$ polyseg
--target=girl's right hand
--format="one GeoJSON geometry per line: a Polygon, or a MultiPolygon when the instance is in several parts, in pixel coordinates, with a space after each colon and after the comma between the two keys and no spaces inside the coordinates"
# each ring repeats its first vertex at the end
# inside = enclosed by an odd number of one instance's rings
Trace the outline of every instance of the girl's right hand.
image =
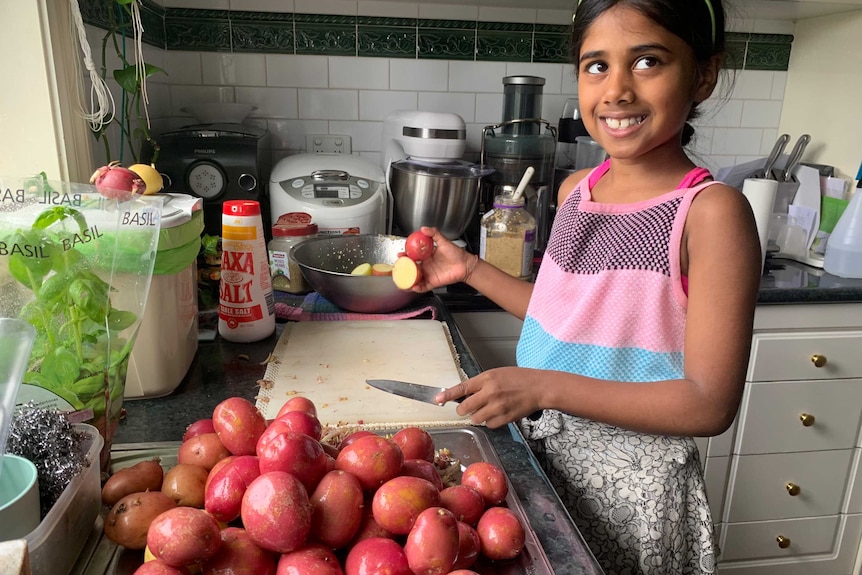
{"type": "Polygon", "coordinates": [[[476,265],[476,255],[467,252],[443,236],[436,228],[422,226],[419,231],[432,238],[435,244],[435,248],[431,256],[420,263],[422,271],[422,280],[413,287],[412,291],[422,293],[441,287],[463,281],[471,267],[476,265]]]}

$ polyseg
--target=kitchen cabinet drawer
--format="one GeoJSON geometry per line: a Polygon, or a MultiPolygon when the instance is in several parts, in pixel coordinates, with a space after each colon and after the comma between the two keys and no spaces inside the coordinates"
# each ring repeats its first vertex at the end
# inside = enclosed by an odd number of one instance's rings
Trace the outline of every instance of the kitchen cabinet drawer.
{"type": "Polygon", "coordinates": [[[847,449],[856,445],[862,413],[862,379],[845,380],[826,380],[799,382],[750,383],[744,397],[740,417],[740,431],[737,437],[736,454],[775,453],[847,449]]]}
{"type": "Polygon", "coordinates": [[[739,456],[733,461],[728,487],[728,499],[725,522],[729,523],[831,515],[839,513],[848,481],[850,466],[855,449],[833,451],[739,456]],[[798,495],[791,495],[791,486],[799,487],[798,495]]]}
{"type": "Polygon", "coordinates": [[[774,333],[756,333],[753,338],[747,381],[757,382],[768,381],[855,378],[862,377],[862,332],[857,331],[839,332],[824,332],[774,333]],[[814,355],[825,359],[825,364],[820,367],[816,366],[813,360],[814,355]]]}
{"type": "MultiPolygon", "coordinates": [[[[791,520],[728,524],[724,525],[720,572],[724,572],[724,562],[763,559],[790,559],[805,555],[830,553],[835,545],[837,530],[840,520],[840,516],[830,516],[791,520]],[[778,536],[789,540],[789,545],[785,548],[779,547],[778,536]]],[[[815,570],[809,573],[821,573],[815,570]]]]}

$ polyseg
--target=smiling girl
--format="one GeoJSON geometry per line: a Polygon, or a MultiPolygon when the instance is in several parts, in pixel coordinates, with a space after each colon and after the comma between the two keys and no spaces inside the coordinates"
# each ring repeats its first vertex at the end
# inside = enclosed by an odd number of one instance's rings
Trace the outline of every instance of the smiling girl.
{"type": "Polygon", "coordinates": [[[719,435],[731,425],[741,399],[762,262],[757,232],[748,201],[736,190],[713,180],[707,170],[697,167],[684,152],[697,106],[712,94],[724,56],[724,13],[720,0],[581,0],[573,22],[573,49],[581,114],[590,135],[604,147],[610,159],[595,169],[574,174],[559,187],[559,208],[535,284],[521,282],[460,249],[430,227],[422,230],[438,244],[433,256],[423,262],[425,281],[413,290],[422,291],[463,280],[524,321],[517,354],[518,367],[491,369],[438,395],[440,402],[466,396],[457,411],[493,428],[517,421],[601,566],[610,574],[695,574],[715,572],[718,553],[694,436],[719,435]]]}

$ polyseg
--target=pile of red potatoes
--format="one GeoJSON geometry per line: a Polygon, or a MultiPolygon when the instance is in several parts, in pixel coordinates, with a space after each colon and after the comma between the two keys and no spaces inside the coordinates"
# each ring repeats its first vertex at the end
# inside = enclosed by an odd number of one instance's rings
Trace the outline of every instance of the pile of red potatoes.
{"type": "Polygon", "coordinates": [[[496,573],[497,566],[518,557],[525,545],[525,530],[518,516],[505,505],[509,485],[502,469],[489,462],[474,462],[463,468],[421,427],[406,427],[388,436],[366,430],[354,431],[336,441],[321,440],[322,429],[313,401],[297,395],[286,402],[272,421],[267,421],[249,400],[233,396],[215,407],[211,418],[192,423],[187,429],[177,455],[177,464],[165,471],[158,460],[148,460],[118,471],[105,482],[101,497],[110,510],[105,521],[105,535],[120,546],[143,551],[143,562],[135,575],[381,575],[460,575],[496,573]]]}

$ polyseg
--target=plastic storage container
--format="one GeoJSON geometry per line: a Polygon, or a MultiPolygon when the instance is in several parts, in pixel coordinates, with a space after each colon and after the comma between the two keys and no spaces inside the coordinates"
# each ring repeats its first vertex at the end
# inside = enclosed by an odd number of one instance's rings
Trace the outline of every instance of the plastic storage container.
{"type": "Polygon", "coordinates": [[[523,196],[517,199],[509,195],[497,195],[494,200],[493,209],[482,216],[480,236],[480,257],[508,274],[521,279],[528,279],[532,274],[532,260],[534,251],[536,231],[536,219],[525,209],[523,196]]]}
{"type": "Polygon", "coordinates": [[[125,399],[159,397],[173,392],[185,376],[198,349],[198,319],[197,256],[200,250],[200,239],[204,226],[202,199],[185,194],[163,194],[168,196],[163,207],[158,247],[147,303],[130,359],[125,386],[125,399]]]}
{"type": "Polygon", "coordinates": [[[25,537],[29,550],[31,570],[34,575],[68,575],[87,541],[87,537],[93,529],[101,508],[101,490],[99,456],[103,443],[103,439],[95,427],[85,424],[77,424],[75,428],[86,433],[88,439],[83,443],[90,465],[71,481],[39,526],[25,537]]]}
{"type": "Polygon", "coordinates": [[[828,239],[824,257],[824,269],[831,274],[845,278],[862,278],[862,187],[857,187],[855,192],[828,239]]]}

